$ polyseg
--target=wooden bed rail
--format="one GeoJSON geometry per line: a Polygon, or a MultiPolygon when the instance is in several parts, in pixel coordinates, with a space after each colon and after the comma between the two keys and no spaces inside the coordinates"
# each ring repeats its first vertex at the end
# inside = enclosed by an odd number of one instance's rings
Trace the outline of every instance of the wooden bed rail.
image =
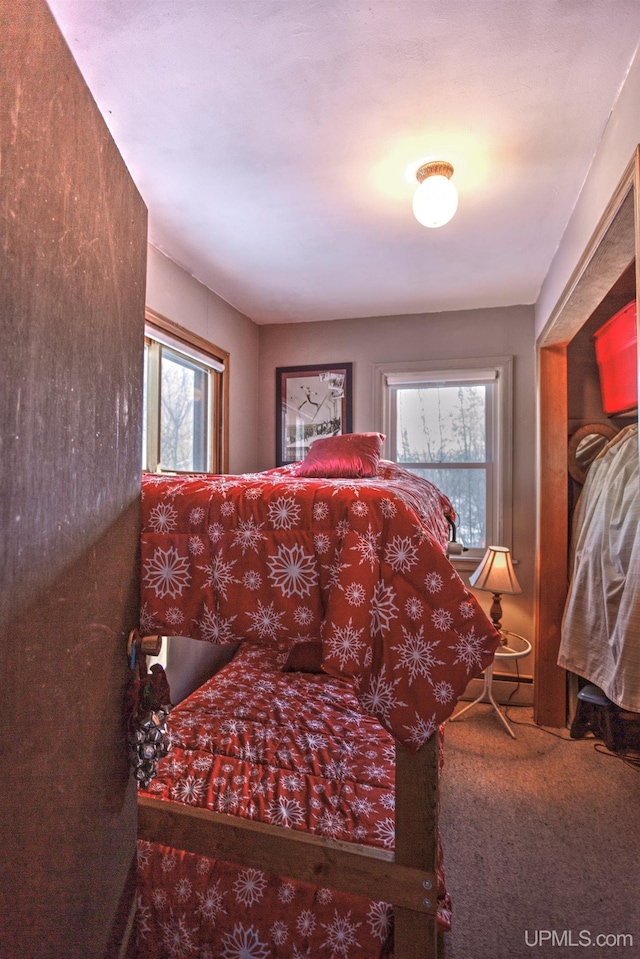
{"type": "Polygon", "coordinates": [[[186,807],[182,804],[140,796],[138,838],[167,844],[173,847],[281,875],[287,878],[329,887],[353,894],[394,902],[413,910],[424,912],[435,911],[435,897],[429,897],[424,885],[434,888],[435,877],[433,873],[395,864],[393,853],[379,849],[336,840],[331,840],[282,827],[242,819],[204,809],[186,807]],[[428,908],[423,905],[426,898],[431,903],[428,908]]]}
{"type": "Polygon", "coordinates": [[[138,838],[251,867],[295,879],[390,903],[394,906],[395,959],[434,959],[437,955],[437,805],[438,737],[436,733],[416,755],[410,755],[400,746],[396,747],[396,852],[325,838],[298,831],[140,795],[138,801],[138,838]]]}
{"type": "MultiPolygon", "coordinates": [[[[437,873],[438,861],[438,813],[439,733],[435,732],[417,754],[410,754],[396,742],[395,825],[395,862],[407,866],[421,866],[437,873]]],[[[410,911],[398,904],[394,909],[394,959],[435,959],[438,955],[438,933],[435,913],[426,914],[410,911]]],[[[437,904],[437,886],[435,882],[427,896],[437,904]]]]}

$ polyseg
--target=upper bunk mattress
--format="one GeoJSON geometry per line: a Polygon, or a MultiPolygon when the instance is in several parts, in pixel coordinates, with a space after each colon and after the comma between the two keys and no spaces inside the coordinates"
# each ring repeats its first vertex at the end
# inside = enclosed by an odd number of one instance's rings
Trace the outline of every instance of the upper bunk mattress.
{"type": "Polygon", "coordinates": [[[375,478],[357,480],[296,478],[291,467],[243,476],[144,476],[142,490],[142,559],[141,632],[183,635],[214,643],[231,643],[246,640],[273,645],[311,638],[322,640],[324,671],[351,680],[361,705],[410,750],[418,750],[450,714],[470,679],[476,677],[491,661],[500,637],[445,555],[452,504],[435,486],[394,464],[382,462],[375,478]]]}

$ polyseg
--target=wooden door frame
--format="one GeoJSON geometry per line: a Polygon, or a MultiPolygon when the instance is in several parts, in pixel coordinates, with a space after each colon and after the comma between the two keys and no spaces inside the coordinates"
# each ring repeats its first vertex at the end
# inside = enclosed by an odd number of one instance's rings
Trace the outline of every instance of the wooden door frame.
{"type": "MultiPolygon", "coordinates": [[[[568,401],[567,346],[635,257],[638,239],[640,146],[628,165],[583,254],[548,321],[537,340],[538,428],[537,470],[538,474],[536,592],[534,719],[537,724],[560,727],[566,724],[567,710],[566,671],[557,664],[562,616],[568,590],[569,572],[569,500],[567,458],[568,424],[568,401]]],[[[636,277],[640,272],[640,266],[636,257],[636,277]]],[[[640,285],[636,282],[636,298],[640,285]]]]}

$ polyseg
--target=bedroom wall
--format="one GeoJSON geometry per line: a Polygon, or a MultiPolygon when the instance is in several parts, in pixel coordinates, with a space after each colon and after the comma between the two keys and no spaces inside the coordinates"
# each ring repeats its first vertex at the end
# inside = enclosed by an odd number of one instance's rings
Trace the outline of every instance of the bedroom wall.
{"type": "Polygon", "coordinates": [[[256,470],[258,425],[257,420],[258,347],[259,343],[258,326],[154,247],[148,245],[146,306],[230,352],[229,387],[229,471],[234,474],[256,470]]]}
{"type": "MultiPolygon", "coordinates": [[[[260,352],[258,469],[275,466],[275,367],[316,363],[353,362],[353,427],[356,432],[374,428],[373,395],[373,368],[375,364],[420,358],[449,360],[460,358],[510,354],[514,358],[514,553],[523,594],[517,597],[504,597],[505,626],[533,639],[534,518],[534,459],[535,397],[534,374],[534,315],[532,306],[514,307],[392,317],[383,317],[308,323],[260,326],[260,352]]],[[[524,673],[531,674],[530,657],[522,663],[524,673]]],[[[481,602],[488,609],[487,594],[479,594],[481,602]]]]}
{"type": "Polygon", "coordinates": [[[537,339],[548,320],[629,162],[640,140],[640,54],[637,52],[624,85],[609,118],[580,195],[543,284],[535,306],[535,330],[537,339]]]}

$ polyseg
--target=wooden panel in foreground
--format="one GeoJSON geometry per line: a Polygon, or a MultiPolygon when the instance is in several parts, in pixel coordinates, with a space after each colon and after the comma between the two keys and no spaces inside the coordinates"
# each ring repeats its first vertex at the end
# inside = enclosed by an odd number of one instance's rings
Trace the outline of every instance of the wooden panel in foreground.
{"type": "Polygon", "coordinates": [[[410,755],[396,743],[396,805],[395,858],[398,865],[430,871],[430,878],[424,879],[421,891],[423,910],[419,913],[405,909],[399,904],[394,910],[394,948],[396,959],[432,959],[438,952],[436,911],[437,901],[437,887],[436,874],[438,853],[437,820],[438,785],[438,732],[414,755],[410,755]]]}
{"type": "Polygon", "coordinates": [[[106,950],[117,950],[135,894],[129,871],[135,855],[136,798],[123,721],[123,698],[129,678],[125,638],[139,619],[139,558],[144,309],[147,247],[145,206],[45,0],[0,1],[0,250],[2,372],[0,376],[0,540],[3,546],[0,585],[0,641],[3,685],[1,746],[5,774],[0,799],[2,842],[0,956],[4,959],[104,959],[106,950]]]}
{"type": "Polygon", "coordinates": [[[280,827],[166,801],[140,796],[138,808],[139,816],[138,835],[140,839],[151,841],[245,866],[249,866],[287,877],[403,906],[414,914],[434,912],[437,905],[433,896],[429,907],[424,906],[424,883],[429,881],[435,887],[435,873],[425,870],[395,863],[392,852],[324,838],[280,827]]]}

